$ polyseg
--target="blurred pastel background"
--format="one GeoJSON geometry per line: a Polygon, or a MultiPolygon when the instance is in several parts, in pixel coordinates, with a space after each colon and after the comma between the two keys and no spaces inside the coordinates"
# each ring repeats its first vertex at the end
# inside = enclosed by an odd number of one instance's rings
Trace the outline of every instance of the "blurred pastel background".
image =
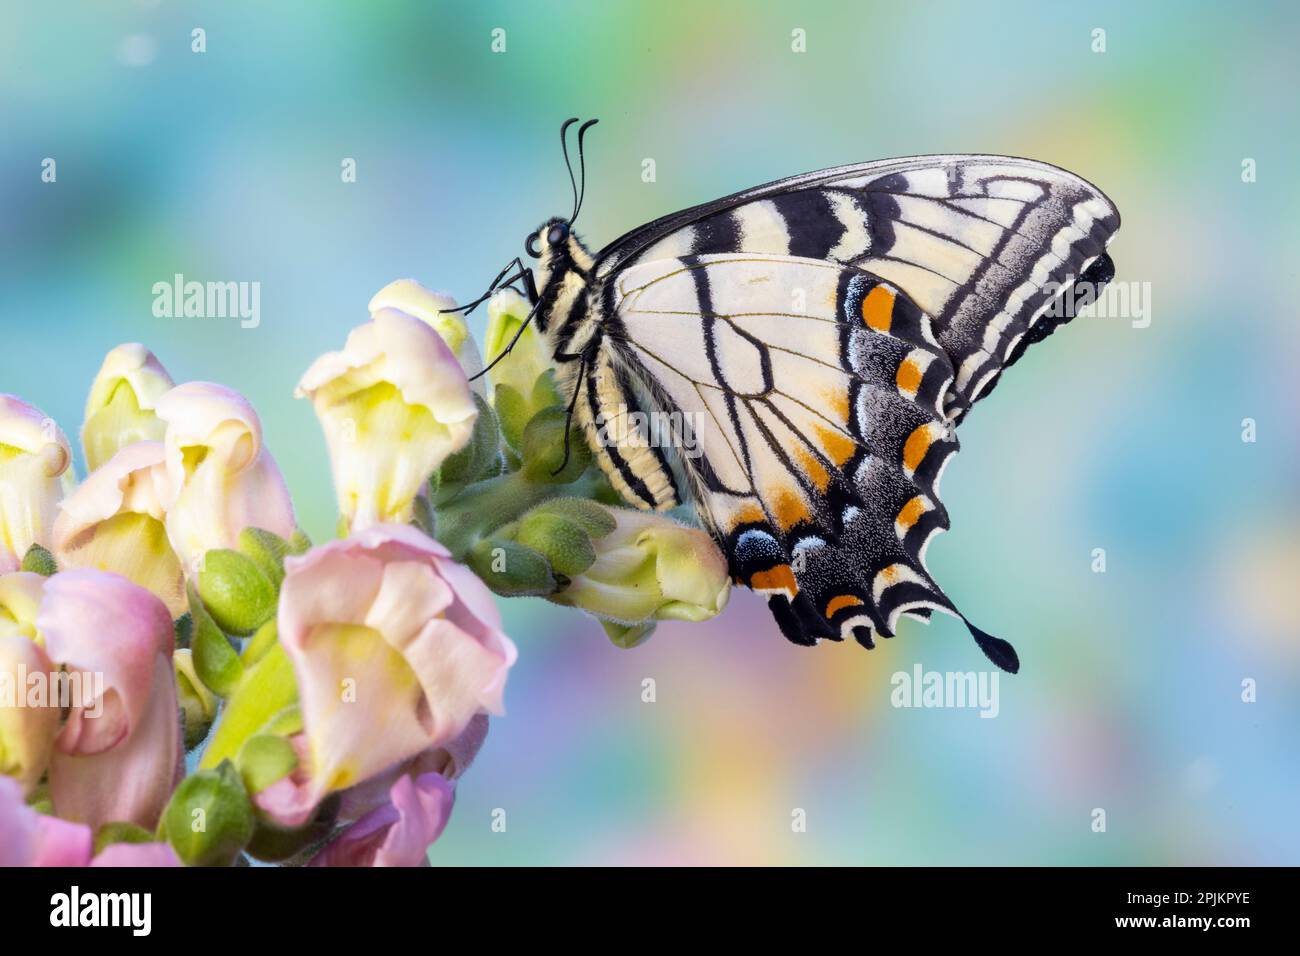
{"type": "Polygon", "coordinates": [[[62,2],[0,2],[0,390],[23,395],[75,433],[90,379],[108,348],[132,339],[147,343],[177,377],[222,380],[254,400],[308,531],[319,541],[335,524],[326,452],[310,407],[290,391],[316,354],[339,346],[377,288],[408,275],[465,300],[477,295],[538,222],[570,204],[555,131],[567,115],[594,116],[582,231],[596,246],[658,214],[787,174],[853,161],[925,152],[984,151],[1029,156],[1064,165],[1100,185],[1121,208],[1125,224],[1112,249],[1121,280],[1151,284],[1151,325],[1083,318],[1031,353],[962,427],[963,448],[943,483],[955,527],[929,550],[932,571],[973,620],[1018,645],[1023,671],[1001,681],[1000,715],[891,707],[893,672],[984,668],[960,622],[909,623],[882,648],[788,646],[754,596],[737,592],[724,616],[706,625],[665,627],[635,651],[613,648],[590,619],[535,601],[508,602],[504,614],[522,653],[485,750],[461,785],[455,818],[432,854],[435,864],[917,864],[1300,863],[1300,511],[1297,148],[1298,12],[1289,4],[607,3],[62,2]],[[242,330],[234,320],[154,318],[151,285],[180,271],[189,279],[261,282],[261,327],[242,330]],[[40,181],[43,158],[57,159],[57,183],[40,181]],[[207,53],[191,53],[192,28],[206,30],[207,53]],[[1242,183],[1242,159],[1256,160],[1259,181],[1242,183]],[[356,159],[357,183],[341,182],[343,159],[356,159]],[[1106,809],[1107,832],[1092,832],[1092,809],[1106,809]],[[1106,549],[1107,572],[1092,572],[1093,548],[1106,549]],[[791,51],[793,29],[806,30],[807,53],[791,51]],[[1256,420],[1257,442],[1242,442],[1242,419],[1256,420]],[[642,182],[643,159],[655,159],[658,181],[642,182]],[[1257,681],[1257,702],[1241,701],[1244,679],[1257,681]],[[496,27],[506,30],[506,52],[490,51],[496,27]],[[1106,30],[1106,52],[1093,52],[1093,29],[1106,30]]]}

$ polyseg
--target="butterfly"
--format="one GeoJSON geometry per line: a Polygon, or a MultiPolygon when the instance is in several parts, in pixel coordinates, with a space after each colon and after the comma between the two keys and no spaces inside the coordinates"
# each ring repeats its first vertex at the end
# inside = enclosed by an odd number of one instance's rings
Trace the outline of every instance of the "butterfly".
{"type": "Polygon", "coordinates": [[[970,624],[926,570],[926,549],[934,534],[950,526],[939,492],[943,469],[958,446],[956,427],[1026,350],[1073,317],[1072,302],[1088,302],[1115,272],[1105,248],[1119,227],[1119,211],[1098,189],[1072,173],[1038,161],[993,155],[931,155],[841,166],[778,180],[656,219],[591,252],[572,230],[585,198],[584,137],[595,119],[578,128],[579,177],[575,177],[567,146],[572,118],[561,127],[561,144],[573,191],[573,212],[546,220],[524,243],[535,270],[516,257],[488,289],[522,282],[532,307],[529,314],[551,349],[572,418],[611,484],[635,507],[664,510],[689,499],[726,556],[733,581],[765,596],[781,633],[800,646],[850,638],[869,649],[894,634],[901,616],[927,620],[935,609],[960,617],[990,661],[1013,674],[1020,666],[1014,646],[970,624]],[[670,442],[647,441],[643,423],[657,414],[690,424],[689,455],[677,453],[670,442]]]}

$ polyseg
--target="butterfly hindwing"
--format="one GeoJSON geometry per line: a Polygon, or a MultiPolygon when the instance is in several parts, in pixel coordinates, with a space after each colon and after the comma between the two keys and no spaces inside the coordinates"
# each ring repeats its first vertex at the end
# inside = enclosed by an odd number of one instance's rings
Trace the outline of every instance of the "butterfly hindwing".
{"type": "Polygon", "coordinates": [[[938,492],[942,467],[958,446],[954,431],[943,413],[955,371],[926,314],[895,285],[856,267],[796,256],[721,254],[652,260],[628,267],[613,277],[612,315],[606,315],[602,354],[624,379],[644,383],[662,408],[684,414],[697,455],[682,457],[698,510],[726,551],[735,580],[767,596],[785,636],[801,644],[850,636],[871,647],[876,635],[892,636],[900,615],[926,616],[932,608],[958,613],[924,567],[925,548],[934,533],[949,526],[938,492]]]}

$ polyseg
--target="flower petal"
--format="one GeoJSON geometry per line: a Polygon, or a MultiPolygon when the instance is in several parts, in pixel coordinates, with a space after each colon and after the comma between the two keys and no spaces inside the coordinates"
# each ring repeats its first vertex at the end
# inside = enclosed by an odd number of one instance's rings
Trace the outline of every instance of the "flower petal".
{"type": "Polygon", "coordinates": [[[0,773],[16,779],[25,792],[30,792],[45,772],[59,727],[61,713],[57,697],[51,700],[51,690],[56,687],[56,669],[43,649],[26,636],[0,636],[0,773]],[[34,701],[29,693],[32,675],[36,675],[44,694],[34,701]]]}
{"type": "Polygon", "coordinates": [[[54,552],[62,568],[91,567],[116,572],[156,594],[167,605],[170,615],[178,618],[187,608],[182,564],[171,546],[166,533],[164,503],[170,496],[163,443],[154,441],[141,441],[122,448],[63,501],[53,532],[54,552]]]}
{"type": "Polygon", "coordinates": [[[17,570],[28,549],[35,543],[49,548],[53,523],[67,483],[60,478],[66,474],[70,477],[71,449],[66,437],[54,422],[40,410],[11,395],[0,394],[0,574],[17,570]]]}
{"type": "Polygon", "coordinates": [[[429,325],[405,313],[387,307],[350,333],[343,351],[321,356],[302,377],[295,394],[310,397],[326,436],[341,515],[352,531],[382,522],[402,523],[410,519],[414,499],[430,476],[448,456],[464,447],[471,437],[477,410],[465,374],[449,347],[429,325]]]}
{"type": "Polygon", "coordinates": [[[87,400],[81,437],[88,468],[93,472],[122,448],[140,440],[162,440],[166,428],[155,412],[156,401],[174,385],[170,376],[153,354],[140,343],[128,343],[116,347],[108,353],[93,383],[87,400]]]}
{"type": "Polygon", "coordinates": [[[383,525],[365,529],[353,537],[315,548],[303,557],[287,560],[278,618],[281,646],[294,664],[316,796],[355,785],[425,751],[450,744],[482,711],[499,712],[506,673],[516,657],[515,647],[499,630],[496,610],[479,579],[447,558],[445,549],[412,527],[383,525]]]}
{"type": "Polygon", "coordinates": [[[351,866],[410,867],[426,865],[428,849],[444,831],[454,803],[454,785],[435,772],[415,777],[401,776],[391,789],[390,803],[371,812],[345,831],[311,861],[310,866],[351,866]]]}

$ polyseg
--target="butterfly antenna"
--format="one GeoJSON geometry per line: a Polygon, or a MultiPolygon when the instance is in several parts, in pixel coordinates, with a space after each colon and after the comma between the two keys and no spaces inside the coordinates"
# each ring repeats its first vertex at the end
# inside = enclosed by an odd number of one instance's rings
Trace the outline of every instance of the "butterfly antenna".
{"type": "Polygon", "coordinates": [[[585,197],[585,157],[583,141],[586,131],[598,123],[599,119],[592,119],[583,123],[579,128],[577,138],[580,169],[580,182],[576,207],[573,215],[569,221],[571,227],[580,213],[585,197]]]}
{"type": "Polygon", "coordinates": [[[578,122],[578,117],[571,117],[563,123],[560,131],[562,150],[568,173],[570,177],[574,203],[575,216],[579,201],[579,195],[577,183],[567,149],[567,131],[570,126],[578,122]]]}
{"type": "Polygon", "coordinates": [[[566,410],[566,418],[564,440],[564,455],[561,463],[555,471],[551,472],[552,477],[558,475],[566,468],[570,458],[571,448],[570,441],[572,421],[584,378],[587,361],[585,357],[580,360],[580,367],[576,376],[573,395],[566,410]]]}

